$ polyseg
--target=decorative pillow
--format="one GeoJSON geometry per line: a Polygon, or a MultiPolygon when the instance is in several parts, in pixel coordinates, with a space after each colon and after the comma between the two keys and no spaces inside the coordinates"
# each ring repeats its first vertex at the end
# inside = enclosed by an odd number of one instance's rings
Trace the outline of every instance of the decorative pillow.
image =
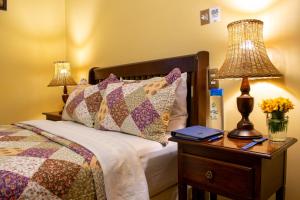
{"type": "Polygon", "coordinates": [[[70,95],[67,101],[62,115],[62,119],[65,120],[75,121],[83,124],[89,127],[93,127],[95,120],[95,116],[98,111],[103,98],[102,98],[105,92],[106,87],[110,83],[120,82],[115,75],[111,74],[108,78],[101,82],[95,85],[90,85],[85,82],[81,82],[74,90],[70,95]]]}
{"type": "Polygon", "coordinates": [[[170,119],[170,121],[167,130],[168,132],[183,128],[187,127],[186,126],[186,122],[188,117],[187,108],[187,104],[186,100],[187,96],[187,74],[186,72],[181,74],[181,79],[177,88],[175,92],[175,100],[171,114],[170,119]]]}
{"type": "MultiPolygon", "coordinates": [[[[181,129],[186,127],[186,122],[188,117],[187,108],[187,100],[186,102],[187,94],[187,74],[186,72],[181,74],[181,79],[177,88],[175,91],[175,99],[171,114],[170,119],[167,130],[167,132],[170,132],[176,130],[181,129]]],[[[133,80],[123,80],[123,82],[127,83],[131,83],[135,81],[133,80]]]]}
{"type": "Polygon", "coordinates": [[[168,124],[171,111],[175,98],[175,91],[180,80],[181,74],[179,69],[175,68],[166,77],[156,77],[151,79],[139,81],[114,83],[108,85],[97,115],[95,121],[95,129],[109,130],[123,132],[159,142],[165,145],[167,142],[165,135],[168,124]]]}

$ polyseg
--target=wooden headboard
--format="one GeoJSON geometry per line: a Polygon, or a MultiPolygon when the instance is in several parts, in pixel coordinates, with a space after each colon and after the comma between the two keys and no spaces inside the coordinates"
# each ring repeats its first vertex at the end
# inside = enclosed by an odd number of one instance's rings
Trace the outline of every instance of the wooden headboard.
{"type": "Polygon", "coordinates": [[[126,79],[139,80],[147,79],[156,76],[163,76],[169,73],[172,69],[176,67],[180,68],[181,72],[187,72],[188,75],[187,80],[188,91],[187,96],[187,107],[189,115],[187,125],[195,125],[199,124],[205,126],[207,120],[209,103],[208,102],[208,75],[209,57],[209,53],[205,51],[202,51],[194,55],[191,55],[169,58],[150,61],[135,63],[103,68],[97,67],[90,69],[89,74],[89,84],[95,84],[104,79],[108,77],[110,73],[112,73],[119,77],[126,79]]]}

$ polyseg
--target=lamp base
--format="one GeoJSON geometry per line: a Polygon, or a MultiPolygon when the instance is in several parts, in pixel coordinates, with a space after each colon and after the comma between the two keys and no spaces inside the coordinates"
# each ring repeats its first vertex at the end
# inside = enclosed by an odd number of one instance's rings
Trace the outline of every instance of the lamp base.
{"type": "Polygon", "coordinates": [[[67,101],[69,96],[68,94],[67,87],[68,86],[64,85],[63,96],[62,94],[62,99],[64,103],[62,110],[58,113],[61,114],[62,114],[67,101]]]}
{"type": "Polygon", "coordinates": [[[242,129],[235,129],[233,130],[228,133],[228,137],[230,138],[243,139],[257,139],[262,137],[262,134],[258,131],[254,129],[250,130],[242,129]]]}
{"type": "Polygon", "coordinates": [[[249,116],[253,109],[254,102],[254,98],[249,95],[250,89],[250,87],[249,82],[247,77],[244,77],[242,81],[241,87],[240,89],[242,94],[237,99],[237,105],[238,109],[242,116],[242,119],[238,122],[237,127],[237,128],[229,132],[228,136],[229,138],[248,139],[254,139],[261,138],[262,134],[256,130],[255,131],[253,123],[249,120],[249,116]]]}
{"type": "Polygon", "coordinates": [[[62,99],[64,103],[64,105],[65,105],[69,96],[68,93],[67,87],[65,84],[63,92],[62,99]]]}

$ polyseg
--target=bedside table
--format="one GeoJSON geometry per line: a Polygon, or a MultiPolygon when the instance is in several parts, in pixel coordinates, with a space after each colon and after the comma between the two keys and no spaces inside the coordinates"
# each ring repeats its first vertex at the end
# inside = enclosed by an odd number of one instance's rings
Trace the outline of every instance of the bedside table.
{"type": "Polygon", "coordinates": [[[62,114],[61,114],[58,112],[45,112],[41,114],[45,115],[47,120],[57,121],[61,121],[62,119],[62,114]]]}
{"type": "Polygon", "coordinates": [[[267,200],[272,194],[276,192],[276,200],[285,199],[285,186],[287,149],[292,145],[298,141],[294,138],[289,138],[284,142],[276,142],[266,141],[262,144],[259,144],[246,151],[240,149],[241,147],[252,141],[250,140],[241,140],[228,138],[226,132],[223,139],[212,142],[197,142],[184,140],[172,137],[168,140],[178,142],[178,182],[179,200],[187,200],[187,185],[192,186],[193,199],[204,199],[204,191],[210,192],[210,200],[218,199],[216,193],[227,197],[240,200],[267,200]]]}

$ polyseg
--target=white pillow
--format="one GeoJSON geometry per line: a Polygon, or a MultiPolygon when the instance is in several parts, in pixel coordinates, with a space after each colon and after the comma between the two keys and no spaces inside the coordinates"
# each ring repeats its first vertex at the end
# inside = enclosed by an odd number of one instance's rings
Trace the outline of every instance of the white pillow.
{"type": "Polygon", "coordinates": [[[186,127],[186,122],[188,117],[187,108],[187,100],[186,102],[187,94],[187,74],[186,72],[181,74],[181,79],[179,84],[175,92],[175,100],[171,114],[169,124],[167,130],[168,131],[172,131],[186,127]]]}

